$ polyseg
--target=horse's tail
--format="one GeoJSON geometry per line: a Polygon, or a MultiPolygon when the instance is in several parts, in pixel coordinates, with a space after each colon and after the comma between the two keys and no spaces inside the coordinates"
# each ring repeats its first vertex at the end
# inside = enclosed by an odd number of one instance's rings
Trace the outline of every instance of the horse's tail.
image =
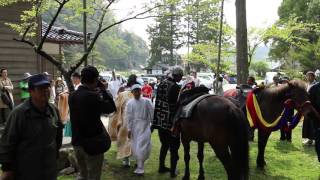
{"type": "Polygon", "coordinates": [[[230,119],[231,121],[230,128],[231,126],[231,131],[233,134],[230,146],[232,162],[234,168],[234,172],[241,177],[238,179],[244,180],[248,179],[249,167],[249,152],[248,135],[248,131],[246,123],[246,119],[243,113],[240,109],[236,108],[232,108],[231,111],[231,115],[230,119]]]}

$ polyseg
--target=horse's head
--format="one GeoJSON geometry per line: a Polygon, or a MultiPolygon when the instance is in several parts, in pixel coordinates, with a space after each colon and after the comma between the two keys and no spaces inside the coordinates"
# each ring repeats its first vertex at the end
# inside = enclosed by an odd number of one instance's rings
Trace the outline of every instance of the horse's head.
{"type": "Polygon", "coordinates": [[[308,93],[306,90],[306,83],[302,81],[298,80],[292,80],[287,83],[288,87],[288,88],[285,95],[286,97],[286,99],[291,99],[294,103],[294,108],[303,113],[305,117],[306,116],[312,111],[313,111],[313,108],[309,100],[308,93]]]}

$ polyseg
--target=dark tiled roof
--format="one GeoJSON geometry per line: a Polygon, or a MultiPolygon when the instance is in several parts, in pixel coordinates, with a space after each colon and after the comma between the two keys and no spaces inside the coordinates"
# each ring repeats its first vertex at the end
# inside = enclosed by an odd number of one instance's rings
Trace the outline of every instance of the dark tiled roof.
{"type": "MultiPolygon", "coordinates": [[[[71,30],[70,30],[60,27],[53,26],[50,31],[47,37],[46,41],[49,42],[57,43],[70,44],[83,44],[83,34],[84,33],[71,30]]],[[[48,28],[49,25],[45,22],[42,21],[42,37],[43,37],[48,28]]]]}

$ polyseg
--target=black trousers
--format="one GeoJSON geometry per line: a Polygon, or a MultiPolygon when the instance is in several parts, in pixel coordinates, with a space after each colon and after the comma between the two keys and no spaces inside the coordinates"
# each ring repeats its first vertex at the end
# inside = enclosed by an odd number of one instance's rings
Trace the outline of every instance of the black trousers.
{"type": "Polygon", "coordinates": [[[319,163],[320,161],[320,128],[318,128],[315,133],[315,148],[317,155],[319,163]]]}
{"type": "Polygon", "coordinates": [[[284,128],[282,128],[280,129],[280,133],[281,137],[280,135],[280,140],[284,140],[291,141],[292,139],[292,130],[291,129],[287,131],[286,132],[284,128]]]}
{"type": "Polygon", "coordinates": [[[170,161],[171,165],[170,172],[174,174],[176,170],[177,163],[179,159],[178,151],[180,146],[180,137],[173,137],[171,131],[164,129],[159,128],[158,131],[161,144],[160,154],[159,159],[159,169],[166,167],[165,166],[165,160],[168,150],[170,150],[171,158],[170,156],[170,161]]]}
{"type": "Polygon", "coordinates": [[[305,118],[303,122],[302,133],[302,138],[306,138],[312,140],[316,139],[315,138],[315,134],[316,128],[318,126],[316,126],[314,121],[316,121],[312,118],[307,118],[309,117],[305,118]]]}
{"type": "Polygon", "coordinates": [[[10,112],[11,112],[10,108],[0,108],[0,124],[5,124],[6,121],[8,117],[10,112]]]}

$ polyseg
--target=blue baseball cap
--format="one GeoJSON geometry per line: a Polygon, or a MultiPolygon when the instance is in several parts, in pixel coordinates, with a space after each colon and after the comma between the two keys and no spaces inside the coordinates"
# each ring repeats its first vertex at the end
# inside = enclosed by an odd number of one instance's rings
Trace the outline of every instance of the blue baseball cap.
{"type": "Polygon", "coordinates": [[[50,85],[50,83],[47,77],[48,76],[46,76],[43,74],[37,74],[32,76],[31,76],[28,81],[28,86],[31,87],[35,87],[47,85],[50,85]]]}

